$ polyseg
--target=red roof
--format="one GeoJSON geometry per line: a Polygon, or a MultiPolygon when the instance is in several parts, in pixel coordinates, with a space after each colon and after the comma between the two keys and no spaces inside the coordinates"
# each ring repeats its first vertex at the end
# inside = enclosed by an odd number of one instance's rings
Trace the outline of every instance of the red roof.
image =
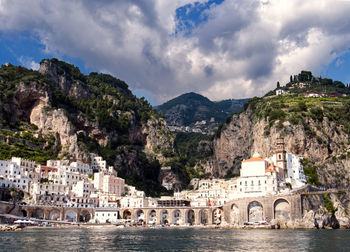
{"type": "Polygon", "coordinates": [[[260,158],[253,158],[255,157],[248,159],[247,160],[243,160],[243,162],[253,162],[262,161],[266,161],[264,159],[260,158]]]}

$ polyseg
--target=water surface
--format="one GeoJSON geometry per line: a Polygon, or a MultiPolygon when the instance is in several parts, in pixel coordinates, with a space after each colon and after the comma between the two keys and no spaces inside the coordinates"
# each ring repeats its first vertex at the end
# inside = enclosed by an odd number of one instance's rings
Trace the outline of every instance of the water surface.
{"type": "Polygon", "coordinates": [[[266,251],[277,251],[281,252],[286,251],[350,251],[350,230],[244,230],[210,229],[150,229],[134,228],[128,229],[106,228],[98,228],[88,229],[82,228],[80,229],[29,229],[18,232],[4,232],[0,233],[0,250],[3,251],[266,251]]]}

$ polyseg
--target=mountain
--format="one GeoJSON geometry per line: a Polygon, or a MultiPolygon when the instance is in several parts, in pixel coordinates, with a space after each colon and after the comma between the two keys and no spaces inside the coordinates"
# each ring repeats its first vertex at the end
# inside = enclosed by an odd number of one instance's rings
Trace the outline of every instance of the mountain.
{"type": "Polygon", "coordinates": [[[91,73],[87,75],[82,74],[78,68],[56,59],[46,59],[41,61],[39,71],[35,71],[5,63],[0,69],[0,159],[5,160],[15,156],[31,159],[43,164],[49,159],[67,159],[75,161],[89,162],[89,152],[95,152],[102,156],[109,165],[113,165],[120,176],[126,179],[126,183],[134,185],[139,189],[145,190],[147,194],[157,194],[166,191],[161,185],[160,171],[162,164],[166,159],[162,153],[175,155],[173,147],[174,136],[169,130],[165,122],[146,100],[136,98],[128,88],[126,83],[108,74],[91,73]]]}
{"type": "Polygon", "coordinates": [[[217,124],[221,123],[225,121],[228,115],[235,113],[243,109],[243,105],[248,101],[247,99],[235,100],[226,100],[218,102],[214,102],[203,96],[202,95],[191,92],[179,96],[163,104],[156,107],[157,110],[163,114],[166,120],[168,125],[175,126],[190,126],[196,123],[204,120],[208,122],[213,121],[217,124]]]}
{"type": "Polygon", "coordinates": [[[230,177],[238,175],[242,160],[251,157],[256,151],[263,157],[268,157],[273,154],[276,141],[279,137],[284,138],[285,146],[287,152],[303,157],[304,172],[308,177],[308,183],[316,185],[321,185],[334,188],[348,188],[350,181],[350,104],[350,88],[336,81],[311,77],[307,80],[295,80],[282,87],[288,94],[277,96],[271,91],[267,97],[250,99],[243,112],[233,115],[219,128],[213,141],[213,156],[203,165],[205,172],[217,177],[230,177]]]}

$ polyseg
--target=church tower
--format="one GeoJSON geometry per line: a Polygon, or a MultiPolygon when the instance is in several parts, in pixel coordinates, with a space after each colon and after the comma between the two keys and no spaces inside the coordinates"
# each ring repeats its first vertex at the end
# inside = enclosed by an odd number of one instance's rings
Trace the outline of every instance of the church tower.
{"type": "Polygon", "coordinates": [[[287,172],[287,164],[285,147],[284,143],[284,139],[280,137],[281,138],[277,138],[275,149],[276,160],[276,164],[280,169],[280,174],[279,174],[283,179],[287,177],[288,177],[287,172]]]}

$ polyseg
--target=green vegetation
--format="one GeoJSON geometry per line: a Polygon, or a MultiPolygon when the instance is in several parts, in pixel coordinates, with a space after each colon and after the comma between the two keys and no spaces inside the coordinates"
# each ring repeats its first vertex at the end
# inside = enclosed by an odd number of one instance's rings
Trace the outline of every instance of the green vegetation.
{"type": "Polygon", "coordinates": [[[318,177],[317,170],[316,166],[312,164],[312,162],[308,159],[305,158],[301,160],[301,163],[303,167],[304,171],[304,173],[307,177],[307,183],[313,185],[317,186],[321,184],[320,183],[318,177]]]}
{"type": "MultiPolygon", "coordinates": [[[[36,71],[29,70],[24,68],[10,65],[0,67],[0,115],[4,120],[0,122],[0,159],[6,159],[16,156],[33,160],[43,164],[49,159],[57,159],[60,151],[60,146],[55,146],[56,138],[52,135],[44,136],[38,133],[38,129],[28,124],[29,115],[24,113],[21,118],[14,118],[10,106],[3,106],[3,104],[11,104],[18,86],[21,82],[40,91],[48,92],[51,106],[43,108],[48,115],[55,109],[62,109],[76,131],[81,131],[78,135],[78,145],[84,150],[97,153],[107,160],[108,165],[114,165],[122,176],[139,189],[150,188],[145,190],[148,194],[160,192],[165,193],[158,182],[158,178],[160,165],[150,157],[146,157],[142,150],[144,144],[141,140],[130,137],[130,131],[144,126],[148,120],[161,117],[144,98],[137,99],[128,88],[126,83],[108,74],[91,73],[87,75],[82,74],[78,68],[70,64],[54,59],[41,61],[47,63],[53,72],[65,78],[67,84],[64,88],[52,82],[45,76],[36,71]],[[86,121],[98,126],[102,133],[111,136],[110,141],[104,146],[98,144],[99,135],[93,138],[88,136],[90,126],[84,125],[86,121]],[[134,159],[132,164],[125,162],[115,163],[121,155],[126,160],[131,159],[128,154],[134,159]]],[[[60,157],[70,158],[71,153],[65,152],[60,157]]],[[[28,109],[36,100],[30,97],[34,101],[28,101],[28,109]]]]}
{"type": "Polygon", "coordinates": [[[323,194],[323,202],[328,213],[334,214],[336,210],[335,209],[333,203],[329,197],[329,194],[323,194]]]}
{"type": "Polygon", "coordinates": [[[52,180],[47,179],[49,178],[41,178],[40,181],[40,183],[54,183],[54,181],[52,180]]]}
{"type": "Polygon", "coordinates": [[[288,121],[293,125],[303,125],[308,136],[315,136],[315,133],[311,130],[307,122],[309,117],[310,118],[317,123],[321,123],[324,117],[328,117],[329,121],[334,122],[338,125],[343,125],[346,131],[350,133],[350,115],[346,112],[350,110],[350,97],[334,97],[314,98],[299,96],[285,95],[287,96],[281,96],[269,98],[255,98],[250,100],[249,105],[253,112],[252,120],[257,121],[264,119],[268,122],[269,127],[265,129],[268,136],[269,130],[277,121],[279,122],[278,127],[283,129],[283,123],[288,121]]]}
{"type": "Polygon", "coordinates": [[[23,82],[23,83],[28,85],[29,84],[33,81],[37,83],[38,85],[42,86],[43,84],[47,79],[36,71],[31,70],[18,66],[14,66],[10,64],[7,66],[3,65],[0,69],[0,100],[5,100],[13,95],[17,87],[18,83],[23,82]]]}
{"type": "Polygon", "coordinates": [[[175,140],[175,148],[178,154],[178,155],[170,159],[164,166],[170,166],[173,172],[178,175],[181,180],[186,184],[188,184],[192,178],[203,178],[207,176],[203,167],[198,165],[199,161],[204,161],[208,159],[212,154],[212,149],[211,145],[212,137],[198,133],[177,133],[175,140]]]}
{"type": "Polygon", "coordinates": [[[199,94],[191,92],[191,93],[184,94],[177,97],[157,107],[157,110],[161,112],[167,120],[168,113],[171,114],[171,123],[173,123],[175,113],[177,117],[176,121],[182,125],[187,126],[192,125],[198,121],[205,120],[209,122],[213,117],[216,123],[223,123],[229,114],[233,114],[242,110],[243,104],[247,102],[247,99],[235,100],[225,100],[217,102],[210,101],[209,99],[199,94]]]}
{"type": "MultiPolygon", "coordinates": [[[[19,122],[15,124],[11,124],[11,129],[4,129],[0,130],[0,160],[6,160],[12,157],[21,157],[27,159],[33,160],[40,164],[45,164],[47,159],[56,159],[59,150],[55,144],[55,137],[52,135],[46,135],[36,134],[37,127],[33,125],[23,122],[19,122]]],[[[6,125],[5,121],[2,123],[6,125]]]]}

